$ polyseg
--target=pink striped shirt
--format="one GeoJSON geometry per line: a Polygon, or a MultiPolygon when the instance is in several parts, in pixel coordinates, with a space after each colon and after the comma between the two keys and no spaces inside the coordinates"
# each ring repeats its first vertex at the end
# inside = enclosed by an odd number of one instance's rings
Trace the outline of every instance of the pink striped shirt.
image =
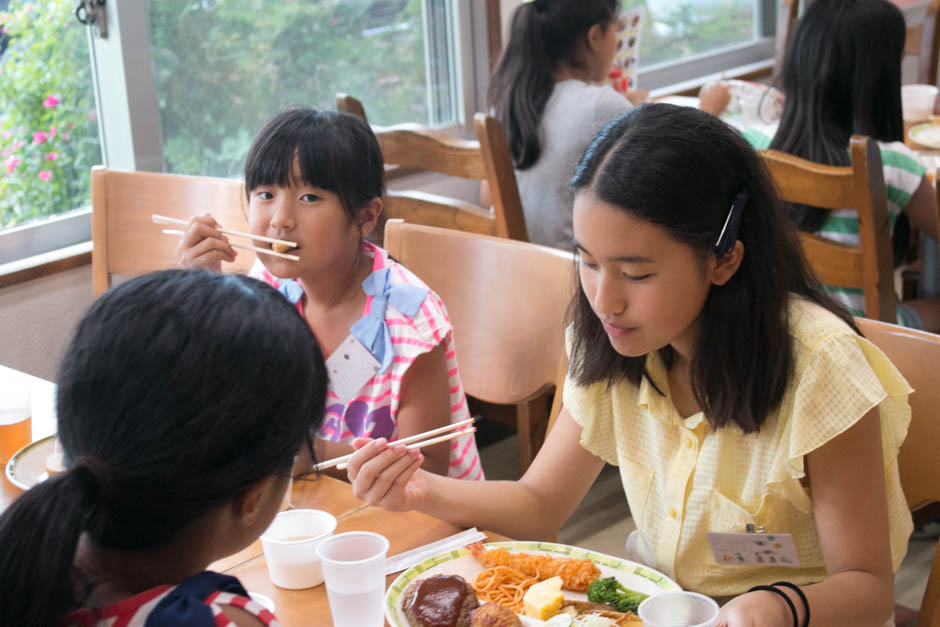
{"type": "MultiPolygon", "coordinates": [[[[317,436],[326,440],[350,444],[357,437],[386,437],[391,441],[399,438],[397,415],[402,381],[406,372],[416,358],[443,344],[448,374],[452,424],[470,417],[459,373],[451,323],[444,304],[437,294],[430,290],[414,318],[401,313],[391,303],[386,307],[385,317],[394,350],[393,362],[386,372],[376,374],[355,394],[345,402],[334,391],[332,383],[328,386],[326,415],[317,436]]],[[[450,464],[448,476],[464,479],[482,480],[484,476],[473,434],[450,440],[450,464]]],[[[372,271],[390,268],[389,280],[391,284],[405,284],[427,288],[423,282],[400,264],[389,258],[385,250],[369,242],[364,242],[364,252],[374,259],[372,271]]],[[[278,288],[282,281],[270,274],[259,261],[248,274],[278,288]]],[[[368,295],[363,313],[364,317],[370,312],[373,298],[368,295]]],[[[304,316],[304,299],[297,301],[297,310],[304,316]]]]}

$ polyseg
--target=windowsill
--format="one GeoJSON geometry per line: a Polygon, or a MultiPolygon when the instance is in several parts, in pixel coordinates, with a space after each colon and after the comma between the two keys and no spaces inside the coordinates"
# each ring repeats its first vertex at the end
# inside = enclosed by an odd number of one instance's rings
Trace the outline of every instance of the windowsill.
{"type": "Polygon", "coordinates": [[[90,264],[91,260],[92,242],[89,241],[0,265],[0,288],[8,287],[60,272],[90,264]]]}
{"type": "Polygon", "coordinates": [[[773,71],[774,59],[768,59],[752,63],[696,78],[667,86],[659,89],[651,90],[650,95],[651,99],[675,95],[690,95],[697,96],[700,88],[710,81],[716,81],[726,79],[732,79],[751,80],[770,76],[773,71]]]}

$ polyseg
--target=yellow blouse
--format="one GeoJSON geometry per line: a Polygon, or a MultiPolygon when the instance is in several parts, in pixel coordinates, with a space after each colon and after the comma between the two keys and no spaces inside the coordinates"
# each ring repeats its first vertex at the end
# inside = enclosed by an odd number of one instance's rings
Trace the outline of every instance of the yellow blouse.
{"type": "Polygon", "coordinates": [[[824,580],[826,573],[815,524],[810,490],[799,484],[804,474],[804,456],[847,429],[876,405],[880,412],[893,569],[897,569],[905,554],[912,527],[911,517],[900,484],[896,458],[911,419],[907,397],[912,389],[884,354],[827,310],[802,300],[791,302],[791,331],[795,341],[795,375],[777,411],[767,418],[759,432],[746,435],[736,425],[717,430],[710,427],[702,411],[683,420],[670,399],[666,370],[657,353],[648,355],[646,365],[650,377],[667,396],[662,396],[644,379],[638,387],[624,381],[609,388],[605,380],[585,387],[566,380],[563,405],[582,429],[581,446],[609,463],[618,466],[628,503],[639,532],[638,551],[650,565],[675,579],[682,587],[717,597],[738,594],[759,583],[786,579],[800,585],[824,580]],[[766,533],[791,533],[801,565],[794,568],[717,565],[706,536],[706,532],[742,532],[747,523],[764,526],[766,533]]]}

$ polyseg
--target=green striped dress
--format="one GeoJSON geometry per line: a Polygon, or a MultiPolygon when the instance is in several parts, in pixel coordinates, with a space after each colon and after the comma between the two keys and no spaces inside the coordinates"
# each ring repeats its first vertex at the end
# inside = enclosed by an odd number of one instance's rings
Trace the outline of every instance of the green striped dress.
{"type": "MultiPolygon", "coordinates": [[[[892,232],[896,217],[902,212],[921,183],[926,171],[925,167],[910,149],[901,142],[878,142],[883,164],[887,198],[887,206],[892,232]]],[[[853,209],[833,211],[817,233],[828,239],[856,246],[860,245],[857,214],[853,209]]],[[[827,289],[835,296],[856,316],[864,316],[864,297],[862,289],[828,286],[827,289]]],[[[741,134],[758,150],[767,149],[772,138],[754,129],[747,129],[741,134]]],[[[907,309],[899,306],[897,313],[899,325],[919,327],[918,321],[912,319],[907,309]]]]}

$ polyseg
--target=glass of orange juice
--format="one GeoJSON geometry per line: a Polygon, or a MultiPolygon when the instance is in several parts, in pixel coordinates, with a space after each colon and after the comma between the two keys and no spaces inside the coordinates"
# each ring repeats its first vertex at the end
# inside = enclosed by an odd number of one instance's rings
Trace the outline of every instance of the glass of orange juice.
{"type": "Polygon", "coordinates": [[[30,392],[28,386],[10,386],[0,389],[0,463],[5,464],[20,449],[31,441],[31,413],[30,392]]]}

